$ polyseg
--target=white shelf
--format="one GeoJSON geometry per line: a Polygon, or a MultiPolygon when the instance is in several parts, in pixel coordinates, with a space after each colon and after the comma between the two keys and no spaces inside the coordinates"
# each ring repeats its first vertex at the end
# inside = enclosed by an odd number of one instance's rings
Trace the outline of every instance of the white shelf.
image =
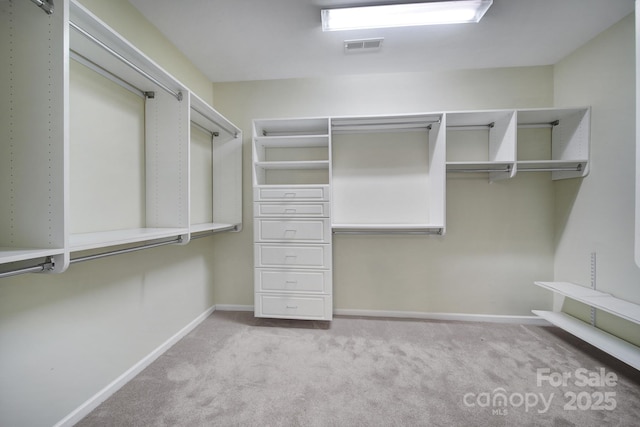
{"type": "Polygon", "coordinates": [[[640,349],[630,343],[605,332],[564,313],[547,311],[533,310],[534,314],[545,319],[554,325],[570,333],[607,353],[608,353],[636,369],[640,370],[640,349]]]}
{"type": "Polygon", "coordinates": [[[181,236],[188,235],[189,230],[182,228],[137,228],[133,229],[106,231],[91,233],[86,233],[74,234],[70,236],[70,251],[80,251],[134,243],[181,236]]]}
{"type": "Polygon", "coordinates": [[[255,142],[258,147],[269,148],[300,148],[323,147],[328,147],[329,143],[329,136],[325,134],[326,135],[311,135],[289,136],[263,137],[256,137],[255,142]]]}
{"type": "Polygon", "coordinates": [[[598,309],[602,310],[629,321],[640,324],[640,305],[629,302],[615,297],[610,294],[602,292],[571,283],[565,282],[535,282],[536,285],[560,294],[598,309]]]}
{"type": "Polygon", "coordinates": [[[45,258],[45,257],[61,255],[65,252],[64,248],[52,249],[26,248],[22,248],[0,247],[0,264],[23,261],[27,260],[45,258]]]}
{"type": "Polygon", "coordinates": [[[262,168],[266,170],[274,170],[278,169],[283,170],[293,170],[298,169],[302,170],[309,169],[329,169],[329,161],[267,161],[265,162],[255,162],[256,167],[262,168]]]}
{"type": "Polygon", "coordinates": [[[199,224],[192,224],[190,227],[190,231],[193,235],[193,233],[207,232],[214,232],[231,231],[236,229],[237,225],[235,224],[213,223],[203,223],[199,224]]]}

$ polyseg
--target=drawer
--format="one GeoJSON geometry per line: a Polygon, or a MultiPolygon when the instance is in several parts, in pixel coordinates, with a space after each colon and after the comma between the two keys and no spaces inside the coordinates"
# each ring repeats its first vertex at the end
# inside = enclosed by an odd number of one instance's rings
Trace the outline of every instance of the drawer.
{"type": "Polygon", "coordinates": [[[254,237],[256,242],[274,242],[278,241],[295,242],[322,243],[329,243],[331,238],[331,225],[329,219],[324,219],[256,219],[254,222],[254,237]]]}
{"type": "Polygon", "coordinates": [[[256,294],[255,309],[255,315],[258,317],[269,317],[316,320],[332,320],[332,296],[297,296],[256,294]]]}
{"type": "Polygon", "coordinates": [[[278,187],[274,188],[264,187],[258,187],[254,189],[254,197],[256,201],[281,200],[298,200],[321,201],[329,201],[329,186],[316,186],[314,187],[278,187]]]}
{"type": "Polygon", "coordinates": [[[316,269],[331,269],[332,260],[330,244],[310,245],[304,245],[284,244],[280,245],[259,243],[254,245],[255,251],[255,267],[288,267],[316,269]]]}
{"type": "Polygon", "coordinates": [[[330,203],[292,203],[282,202],[280,203],[254,203],[254,216],[259,217],[330,217],[330,203]]]}
{"type": "Polygon", "coordinates": [[[282,292],[284,291],[294,293],[302,292],[306,293],[331,294],[332,290],[332,281],[331,272],[327,270],[310,271],[298,270],[278,270],[256,269],[255,274],[255,292],[282,292]]]}

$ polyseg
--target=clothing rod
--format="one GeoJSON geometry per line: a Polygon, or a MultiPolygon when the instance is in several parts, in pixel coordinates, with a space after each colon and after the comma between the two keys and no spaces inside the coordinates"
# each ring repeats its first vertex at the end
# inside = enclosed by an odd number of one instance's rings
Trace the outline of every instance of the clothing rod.
{"type": "Polygon", "coordinates": [[[340,125],[332,124],[332,132],[350,132],[384,130],[416,130],[425,129],[429,130],[433,124],[439,123],[439,121],[428,122],[393,123],[369,124],[358,124],[340,125]]]}
{"type": "Polygon", "coordinates": [[[145,91],[137,87],[113,73],[97,64],[75,51],[70,49],[70,58],[83,65],[111,81],[115,83],[136,95],[143,98],[145,97],[145,91]]]}
{"type": "Polygon", "coordinates": [[[506,167],[508,168],[500,169],[471,169],[473,168],[465,169],[455,169],[447,170],[448,173],[483,173],[490,172],[488,173],[495,172],[507,172],[505,173],[511,172],[511,167],[506,167]]]}
{"type": "Polygon", "coordinates": [[[116,250],[93,255],[75,258],[70,260],[70,264],[92,260],[93,260],[110,256],[134,252],[140,250],[153,248],[167,245],[171,244],[182,243],[183,239],[180,237],[174,240],[161,242],[150,244],[143,245],[130,248],[116,250]]]}
{"type": "Polygon", "coordinates": [[[403,235],[442,235],[442,230],[377,230],[333,230],[333,234],[356,235],[386,235],[390,234],[403,235]]]}
{"type": "Polygon", "coordinates": [[[22,274],[27,273],[38,272],[42,272],[46,270],[53,270],[53,263],[48,259],[43,263],[35,266],[18,269],[0,273],[0,278],[4,278],[22,274]]]}
{"type": "Polygon", "coordinates": [[[168,87],[133,63],[120,54],[98,39],[71,21],[69,21],[69,25],[87,38],[92,41],[138,73],[164,90],[174,96],[178,101],[182,100],[183,96],[181,92],[177,92],[168,87]]]}
{"type": "Polygon", "coordinates": [[[220,232],[231,231],[237,231],[237,225],[229,225],[231,226],[215,229],[216,230],[211,230],[200,232],[196,235],[192,234],[190,238],[192,240],[211,236],[212,235],[220,232]]]}
{"type": "Polygon", "coordinates": [[[218,132],[214,132],[207,128],[201,125],[193,120],[191,120],[191,124],[197,128],[208,134],[212,137],[216,137],[220,135],[219,134],[218,132]]]}
{"type": "Polygon", "coordinates": [[[447,126],[446,129],[449,130],[484,130],[493,128],[495,126],[495,122],[493,122],[483,125],[482,124],[478,125],[457,125],[447,126]]]}
{"type": "Polygon", "coordinates": [[[534,168],[518,167],[517,171],[520,172],[558,172],[563,171],[578,172],[582,172],[582,165],[578,165],[577,167],[560,167],[552,168],[554,167],[548,168],[534,168]]]}
{"type": "Polygon", "coordinates": [[[52,0],[44,0],[46,1],[40,0],[31,0],[32,2],[42,9],[49,15],[53,14],[54,10],[54,5],[52,0]]]}
{"type": "Polygon", "coordinates": [[[528,123],[518,124],[517,127],[522,128],[551,128],[555,126],[559,125],[559,120],[557,120],[550,122],[528,123]]]}
{"type": "MultiPolygon", "coordinates": [[[[208,118],[207,115],[202,112],[193,106],[190,108],[212,123],[219,127],[226,132],[235,137],[233,138],[237,138],[238,134],[239,133],[235,130],[229,130],[228,128],[221,124],[215,121],[208,118]]],[[[210,131],[209,132],[213,134],[215,133],[211,131],[210,131]]],[[[200,126],[204,128],[204,127],[200,125],[200,126]]],[[[217,136],[219,135],[215,135],[213,136],[217,136]]]]}

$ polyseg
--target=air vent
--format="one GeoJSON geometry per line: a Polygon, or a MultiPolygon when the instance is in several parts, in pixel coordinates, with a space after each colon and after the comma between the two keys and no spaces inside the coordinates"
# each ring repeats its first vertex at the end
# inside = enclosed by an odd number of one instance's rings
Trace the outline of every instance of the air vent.
{"type": "Polygon", "coordinates": [[[384,39],[382,38],[374,38],[372,39],[350,40],[344,40],[344,49],[345,53],[356,53],[377,52],[381,50],[382,43],[384,39]]]}

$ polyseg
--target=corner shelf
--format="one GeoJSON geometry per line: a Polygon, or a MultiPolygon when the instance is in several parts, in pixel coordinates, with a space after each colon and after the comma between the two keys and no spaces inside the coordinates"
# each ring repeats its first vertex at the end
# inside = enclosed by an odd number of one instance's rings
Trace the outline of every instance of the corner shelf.
{"type": "Polygon", "coordinates": [[[539,171],[552,172],[552,180],[582,177],[587,175],[589,171],[590,108],[558,108],[517,110],[518,142],[518,148],[517,171],[539,171]],[[538,134],[525,138],[525,133],[529,129],[539,133],[541,129],[551,129],[550,133],[543,137],[538,134]],[[548,143],[548,147],[541,145],[548,143]]]}

